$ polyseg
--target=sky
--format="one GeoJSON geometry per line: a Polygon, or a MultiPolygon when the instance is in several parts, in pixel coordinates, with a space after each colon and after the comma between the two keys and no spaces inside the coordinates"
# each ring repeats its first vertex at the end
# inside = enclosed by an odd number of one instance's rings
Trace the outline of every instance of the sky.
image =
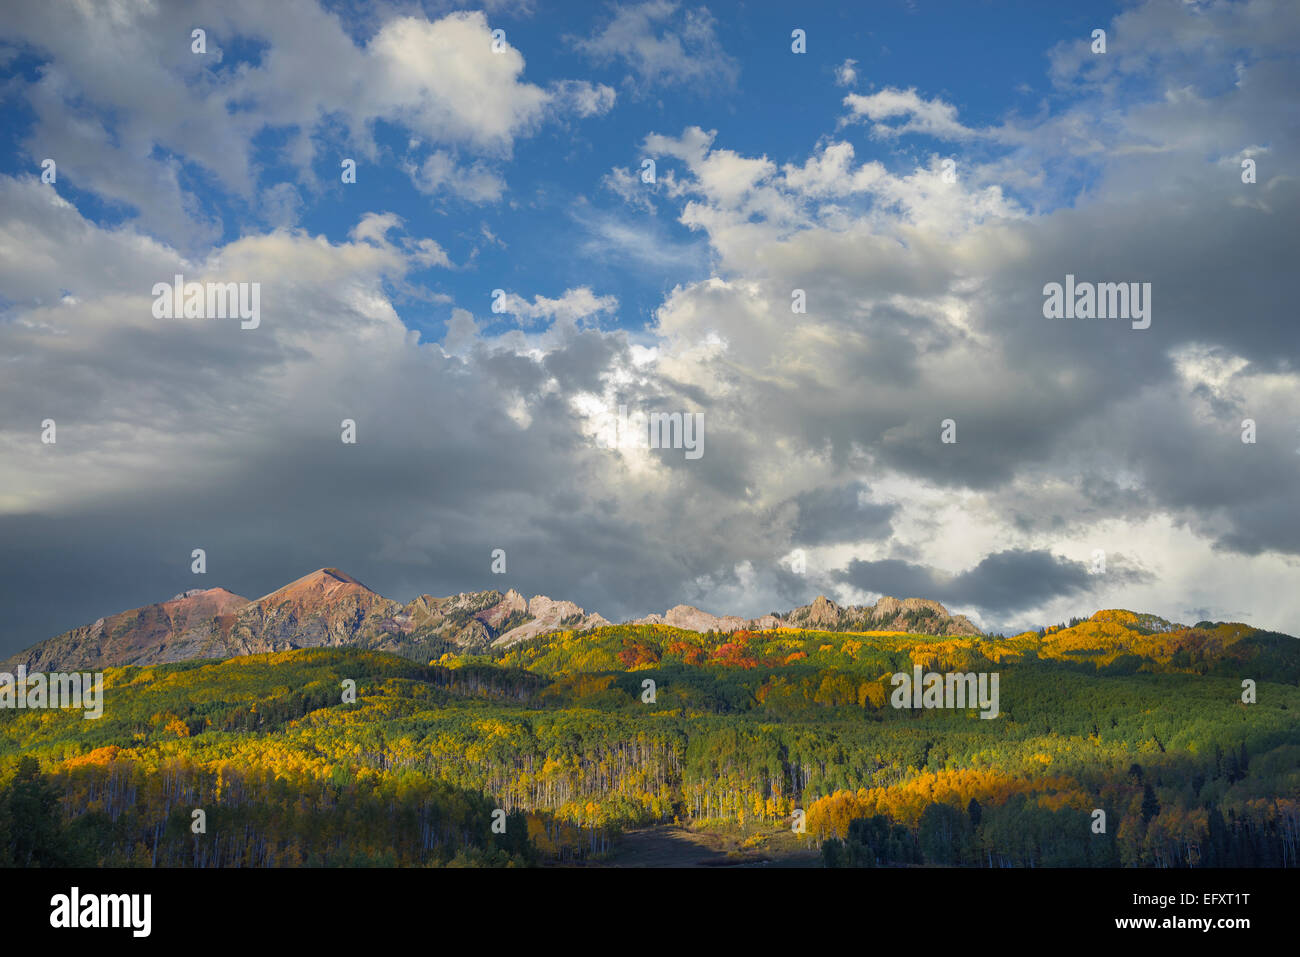
{"type": "Polygon", "coordinates": [[[318,567],[337,566],[394,600],[495,588],[570,600],[617,621],[683,604],[746,617],[791,608],[822,594],[847,605],[889,596],[934,598],[989,630],[1011,633],[1118,606],[1182,621],[1232,620],[1300,635],[1300,402],[1295,287],[1300,6],[1280,0],[1035,3],[504,3],[134,2],[18,4],[0,22],[0,657],[107,614],[218,585],[254,599],[318,567]],[[159,291],[179,274],[186,282],[258,284],[258,321],[158,314],[159,291]],[[1046,317],[1047,289],[1066,280],[1146,289],[1150,320],[1046,317]],[[701,422],[698,447],[646,448],[617,423],[619,409],[701,422]]]}

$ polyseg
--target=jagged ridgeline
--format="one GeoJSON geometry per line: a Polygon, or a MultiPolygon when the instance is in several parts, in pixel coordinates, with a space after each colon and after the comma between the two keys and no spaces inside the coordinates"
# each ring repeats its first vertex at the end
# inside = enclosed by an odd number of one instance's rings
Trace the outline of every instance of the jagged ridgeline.
{"type": "Polygon", "coordinates": [[[557,631],[502,645],[448,649],[428,663],[353,647],[320,648],[155,666],[107,668],[103,718],[87,721],[78,711],[0,711],[0,813],[9,834],[8,861],[32,863],[34,833],[47,863],[219,865],[534,863],[604,860],[626,828],[677,822],[734,830],[759,849],[781,845],[829,864],[961,864],[991,866],[1295,866],[1300,831],[1300,642],[1242,625],[1203,622],[1190,628],[1124,611],[1106,611],[1074,625],[1006,638],[782,629],[696,632],[656,623],[557,631]],[[984,721],[975,709],[909,710],[890,705],[891,675],[918,666],[937,671],[997,671],[1001,677],[1000,714],[984,721]],[[794,810],[806,811],[806,834],[790,833],[794,810]],[[205,809],[206,833],[191,831],[195,808],[205,809]],[[490,827],[496,808],[507,816],[504,836],[490,827]],[[1242,701],[1245,678],[1256,682],[1256,703],[1242,701]],[[346,681],[357,683],[354,702],[339,695],[346,681]],[[1104,833],[1093,830],[1098,809],[1107,816],[1104,833]]]}
{"type": "Polygon", "coordinates": [[[405,604],[385,598],[346,573],[325,567],[253,601],[221,588],[188,591],[160,603],[120,613],[74,629],[12,657],[6,664],[11,671],[20,663],[30,671],[82,669],[116,665],[165,663],[197,658],[220,658],[301,648],[346,646],[387,651],[421,660],[458,648],[484,649],[495,643],[508,644],[563,627],[592,628],[609,623],[599,615],[588,615],[574,603],[537,596],[529,601],[513,590],[466,593],[444,598],[422,595],[405,604]]]}
{"type": "MultiPolygon", "coordinates": [[[[588,631],[611,623],[571,602],[536,596],[527,600],[515,590],[466,593],[444,598],[422,595],[405,604],[385,598],[337,568],[323,568],[253,601],[221,588],[187,591],[163,602],[109,616],[59,635],[11,658],[3,665],[12,671],[22,664],[29,672],[86,669],[116,665],[165,663],[197,658],[216,658],[303,648],[347,646],[386,651],[426,661],[448,651],[507,646],[558,630],[588,631]]],[[[822,596],[813,603],[783,615],[775,613],[756,619],[712,615],[683,604],[635,623],[663,623],[690,630],[732,632],[743,629],[814,627],[832,631],[882,630],[944,635],[978,635],[980,631],[962,615],[951,616],[939,603],[922,599],[881,599],[876,605],[842,608],[822,596]]]]}

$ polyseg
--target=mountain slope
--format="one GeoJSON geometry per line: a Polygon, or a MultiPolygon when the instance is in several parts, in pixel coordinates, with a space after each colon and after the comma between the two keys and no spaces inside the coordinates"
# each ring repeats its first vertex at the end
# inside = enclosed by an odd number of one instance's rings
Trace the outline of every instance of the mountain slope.
{"type": "MultiPolygon", "coordinates": [[[[98,865],[209,866],[449,863],[455,833],[489,834],[487,813],[513,797],[509,833],[528,837],[550,860],[563,859],[561,826],[586,828],[567,843],[595,851],[592,831],[683,822],[752,835],[789,833],[793,812],[804,808],[810,845],[837,848],[891,834],[869,852],[892,855],[882,863],[1029,866],[1294,866],[1300,822],[1299,640],[1234,624],[1202,622],[1190,628],[1114,609],[1073,625],[1001,638],[784,630],[697,633],[661,624],[610,626],[580,635],[566,629],[476,654],[448,654],[432,666],[353,647],[304,649],[228,660],[106,670],[103,717],[89,722],[75,709],[0,711],[0,789],[22,756],[38,759],[61,797],[68,836],[98,865]],[[996,671],[1001,678],[996,717],[983,721],[984,704],[921,709],[895,706],[892,675],[918,666],[939,671],[996,671]],[[221,842],[196,841],[182,820],[193,794],[229,794],[218,806],[221,842]],[[1109,808],[1106,843],[1086,837],[1096,805],[1109,808]],[[932,823],[939,805],[957,830],[937,844],[932,823]],[[1242,675],[1258,680],[1258,703],[1242,703],[1242,675]],[[455,825],[432,843],[419,815],[433,826],[455,825]],[[880,814],[888,830],[849,827],[880,814]],[[356,681],[355,702],[339,694],[343,679],[356,681]]],[[[520,604],[514,597],[499,610],[479,599],[440,602],[440,607],[492,618],[520,604]]]]}
{"type": "Polygon", "coordinates": [[[249,604],[240,610],[228,646],[231,654],[248,654],[320,646],[336,646],[355,643],[357,639],[381,630],[382,624],[402,611],[401,605],[376,593],[357,580],[333,568],[324,568],[311,573],[249,604]]]}
{"type": "Polygon", "coordinates": [[[12,673],[20,663],[30,672],[64,670],[112,664],[159,664],[201,657],[224,656],[228,654],[227,638],[234,626],[236,614],[249,600],[222,588],[189,590],[167,601],[115,614],[57,636],[12,657],[3,668],[12,673]]]}
{"type": "Polygon", "coordinates": [[[902,631],[943,636],[980,635],[981,631],[963,615],[951,615],[942,604],[927,599],[882,597],[875,605],[841,607],[824,596],[818,596],[812,604],[794,609],[785,614],[773,613],[753,619],[743,619],[736,616],[716,616],[689,605],[677,605],[662,615],[649,615],[632,624],[664,624],[692,631],[716,631],[728,633],[741,630],[767,630],[775,628],[814,629],[829,631],[902,631]]]}
{"type": "MultiPolygon", "coordinates": [[[[224,658],[313,647],[346,647],[389,652],[426,663],[449,652],[492,653],[554,633],[588,633],[611,626],[607,620],[570,602],[539,595],[528,599],[515,590],[471,592],[440,598],[424,594],[405,604],[384,597],[337,568],[321,568],[253,601],[221,588],[191,590],[159,603],[115,614],[37,644],[0,665],[0,670],[14,672],[21,664],[28,672],[100,669],[110,666],[160,664],[198,658],[224,658]]],[[[1209,658],[1224,656],[1245,661],[1257,651],[1244,637],[1268,634],[1244,625],[1202,623],[1190,628],[1154,616],[1110,609],[1069,627],[1055,627],[983,646],[996,659],[1031,643],[1037,655],[1068,661],[1103,658],[1107,668],[1127,669],[1139,654],[1151,654],[1181,670],[1196,671],[1209,658]]],[[[627,624],[634,626],[667,626],[689,632],[727,634],[759,632],[890,632],[949,639],[984,638],[983,633],[963,615],[951,615],[941,603],[924,599],[882,597],[875,605],[842,607],[820,595],[809,605],[752,619],[714,615],[684,604],[627,624]]]]}
{"type": "Polygon", "coordinates": [[[167,663],[196,658],[222,658],[303,648],[356,646],[424,660],[451,649],[484,650],[494,643],[506,645],[558,629],[584,630],[609,624],[601,615],[590,615],[572,603],[535,595],[530,601],[514,590],[467,593],[441,598],[423,594],[405,605],[378,594],[351,576],[335,568],[321,568],[253,601],[220,588],[188,591],[168,601],[119,613],[51,638],[13,656],[0,667],[12,673],[21,665],[31,672],[167,663]]]}

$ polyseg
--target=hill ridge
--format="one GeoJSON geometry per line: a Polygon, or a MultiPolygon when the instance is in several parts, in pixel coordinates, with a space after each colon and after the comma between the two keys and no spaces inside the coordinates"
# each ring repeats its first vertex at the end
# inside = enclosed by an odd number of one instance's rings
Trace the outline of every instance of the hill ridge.
{"type": "MultiPolygon", "coordinates": [[[[396,653],[425,661],[447,651],[481,651],[506,647],[557,631],[584,632],[611,625],[611,621],[572,602],[537,594],[528,599],[516,589],[464,592],[440,598],[424,593],[404,604],[385,597],[338,567],[325,565],[251,601],[221,586],[186,590],[167,600],[106,616],[43,641],[8,658],[0,670],[52,671],[166,663],[197,658],[222,658],[311,647],[351,647],[396,653]]],[[[687,631],[728,633],[782,629],[839,632],[902,632],[943,637],[982,637],[984,633],[963,615],[952,615],[941,603],[929,599],[881,597],[875,604],[842,606],[820,594],[812,602],[783,613],[774,612],[754,618],[712,614],[687,603],[625,623],[631,625],[666,625],[687,631]]],[[[1104,609],[1085,620],[1101,633],[1138,631],[1154,634],[1186,628],[1156,616],[1119,609],[1104,609]]],[[[1077,635],[1059,625],[1042,631],[1058,642],[1077,635]]]]}

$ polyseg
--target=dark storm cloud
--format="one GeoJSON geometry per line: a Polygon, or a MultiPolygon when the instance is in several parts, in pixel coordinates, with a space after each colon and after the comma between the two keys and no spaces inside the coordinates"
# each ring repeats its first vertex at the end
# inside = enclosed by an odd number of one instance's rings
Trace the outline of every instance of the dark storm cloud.
{"type": "Polygon", "coordinates": [[[592,330],[571,333],[563,350],[547,355],[542,363],[546,371],[562,382],[566,392],[587,391],[596,392],[601,388],[600,376],[614,361],[626,353],[619,340],[592,330]]]}
{"type": "MultiPolygon", "coordinates": [[[[991,615],[1011,615],[1046,603],[1054,599],[1080,596],[1103,586],[1103,578],[1090,573],[1089,565],[1055,556],[1044,550],[1021,551],[1012,549],[987,556],[976,565],[956,575],[948,575],[929,566],[897,560],[852,561],[837,575],[838,579],[865,591],[899,597],[929,597],[953,606],[974,606],[991,615]]],[[[1141,581],[1141,572],[1112,568],[1107,574],[1128,581],[1141,581]]],[[[1113,577],[1105,585],[1114,586],[1113,577]]]]}
{"type": "MultiPolygon", "coordinates": [[[[1300,397],[1293,286],[1296,224],[1300,219],[1293,62],[1253,60],[1237,86],[1232,62],[1185,42],[1215,10],[1169,15],[1184,28],[1154,30],[1150,101],[1118,102],[1106,91],[1015,132],[1019,149],[1001,166],[962,161],[972,180],[935,200],[940,210],[896,208],[925,178],[896,168],[892,194],[834,196],[839,216],[863,215],[844,230],[823,224],[821,197],[774,230],[755,190],[735,210],[679,181],[717,260],[719,278],[677,286],[645,337],[657,359],[633,369],[627,334],[572,328],[483,340],[463,332],[454,357],[407,340],[380,282],[406,271],[401,242],[327,243],[284,232],[206,251],[242,258],[265,293],[259,332],[148,322],[149,287],[178,271],[179,254],[128,229],[101,229],[31,180],[0,179],[1,278],[8,307],[0,328],[0,470],[1,657],[61,630],[197,586],[222,585],[253,599],[319,566],[336,565],[393,599],[505,586],[572,600],[617,620],[687,601],[749,616],[806,602],[827,582],[781,564],[790,549],[877,541],[906,528],[887,561],[853,561],[828,582],[903,597],[928,597],[1002,617],[1155,580],[1135,567],[1160,567],[1191,607],[1211,609],[1240,558],[1209,562],[1207,542],[1245,555],[1300,555],[1300,397]],[[705,412],[704,458],[657,451],[655,467],[593,444],[573,406],[584,393],[628,404],[629,411],[705,412]],[[1151,282],[1153,324],[1042,318],[1043,286],[1071,273],[1080,280],[1151,282]],[[1166,541],[1099,577],[1042,545],[1110,520],[1127,539],[1148,519],[1191,530],[1198,555],[1166,541]],[[946,530],[931,521],[928,484],[971,495],[972,519],[1007,531],[1007,548],[952,576],[929,566],[946,530]],[[1036,178],[1053,200],[1064,170],[1088,189],[1025,215],[975,221],[971,209],[1004,172],[1033,208],[1036,178]],[[888,478],[899,505],[859,504],[860,493],[888,478]],[[1242,184],[1236,155],[1249,147],[1260,161],[1259,183],[1242,184]],[[36,426],[48,415],[59,421],[58,447],[39,446],[36,426]],[[208,575],[190,575],[190,549],[207,549],[208,575]],[[1200,368],[1199,352],[1240,369],[1220,375],[1200,368]],[[808,314],[790,314],[790,288],[809,292],[808,314]],[[357,420],[358,445],[338,441],[341,418],[357,420]],[[507,550],[508,575],[490,575],[491,549],[507,550]],[[1258,420],[1258,443],[1240,442],[1241,418],[1258,420]],[[939,442],[943,419],[956,420],[957,444],[939,442]],[[1199,72],[1184,77],[1188,48],[1199,72]]],[[[130,166],[108,147],[82,157],[109,200],[148,199],[148,216],[188,241],[207,235],[205,223],[184,221],[182,197],[163,169],[117,181],[130,166]]],[[[64,14],[24,13],[45,46],[94,54],[87,71],[114,52],[59,27],[64,14]]],[[[1290,7],[1268,31],[1234,35],[1244,51],[1296,32],[1290,7]]],[[[181,131],[194,111],[222,131],[233,121],[216,101],[172,119],[181,131]]],[[[37,105],[46,132],[67,124],[55,99],[37,105]]],[[[199,144],[222,169],[230,133],[199,144]]],[[[149,30],[134,37],[142,51],[165,42],[149,30]]],[[[146,103],[134,122],[157,122],[146,103]]]]}
{"type": "Polygon", "coordinates": [[[793,539],[797,544],[811,546],[873,540],[888,537],[891,530],[891,520],[897,509],[894,505],[862,502],[861,497],[870,491],[864,483],[851,483],[843,486],[830,486],[811,490],[794,497],[798,518],[793,530],[793,539]]]}

